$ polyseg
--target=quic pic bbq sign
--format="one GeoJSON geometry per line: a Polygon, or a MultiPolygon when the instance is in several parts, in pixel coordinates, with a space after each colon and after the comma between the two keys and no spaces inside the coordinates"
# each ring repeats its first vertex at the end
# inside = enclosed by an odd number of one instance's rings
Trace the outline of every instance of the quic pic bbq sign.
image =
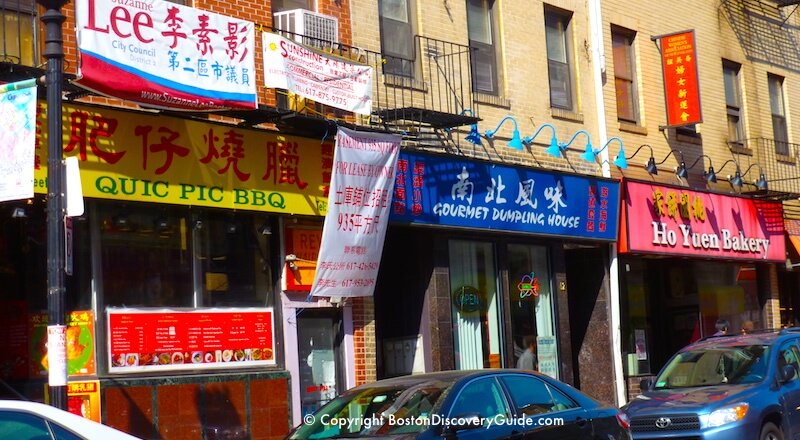
{"type": "Polygon", "coordinates": [[[133,372],[153,370],[174,370],[242,367],[246,366],[275,365],[273,318],[272,308],[256,309],[238,309],[191,311],[169,311],[157,312],[113,308],[108,310],[109,358],[109,372],[133,372]]]}

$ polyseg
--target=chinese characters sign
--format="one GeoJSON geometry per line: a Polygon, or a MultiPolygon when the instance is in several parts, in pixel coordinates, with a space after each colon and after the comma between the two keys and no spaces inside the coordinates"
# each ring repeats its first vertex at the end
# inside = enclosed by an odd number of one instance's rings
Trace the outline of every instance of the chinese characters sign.
{"type": "Polygon", "coordinates": [[[401,136],[395,135],[352,131],[341,127],[338,130],[328,202],[328,211],[324,223],[317,267],[310,295],[319,296],[369,296],[373,293],[383,250],[396,165],[400,149],[401,136]]]}
{"type": "Polygon", "coordinates": [[[698,77],[694,31],[688,31],[659,37],[661,52],[667,119],[667,126],[674,127],[697,124],[702,122],[698,77]]]}
{"type": "Polygon", "coordinates": [[[276,361],[274,351],[273,312],[271,308],[259,309],[238,309],[190,311],[149,311],[133,309],[112,309],[108,309],[109,369],[110,373],[129,372],[221,368],[274,365],[276,361]]]}
{"type": "Polygon", "coordinates": [[[619,198],[619,183],[614,181],[473,161],[459,160],[455,158],[402,152],[398,161],[390,220],[400,222],[512,231],[613,241],[617,238],[619,198]]]}
{"type": "Polygon", "coordinates": [[[33,178],[34,150],[36,123],[36,105],[37,89],[34,79],[20,82],[0,85],[0,201],[16,200],[29,198],[33,196],[33,178]]]}
{"type": "Polygon", "coordinates": [[[255,32],[253,23],[161,0],[133,1],[78,0],[75,7],[80,56],[78,85],[98,93],[156,108],[202,111],[229,108],[254,109],[257,105],[254,60],[254,44],[255,32]]]}
{"type": "Polygon", "coordinates": [[[265,32],[263,36],[265,83],[266,87],[286,89],[312,100],[341,109],[365,115],[371,114],[372,72],[371,66],[353,63],[342,58],[326,55],[278,35],[265,32]]]}
{"type": "Polygon", "coordinates": [[[782,206],[779,202],[763,201],[746,198],[699,192],[677,187],[671,187],[628,181],[625,185],[626,199],[623,208],[623,219],[628,226],[620,241],[619,252],[649,252],[734,259],[785,261],[785,248],[782,206]]]}
{"type": "MultiPolygon", "coordinates": [[[[324,191],[331,178],[322,165],[324,151],[332,149],[333,141],[324,142],[321,148],[319,141],[197,121],[101,108],[63,105],[64,156],[78,158],[80,162],[81,186],[86,197],[289,213],[321,216],[325,213],[327,201],[324,191]]],[[[34,190],[46,194],[47,137],[45,104],[39,101],[34,172],[34,190]]]]}

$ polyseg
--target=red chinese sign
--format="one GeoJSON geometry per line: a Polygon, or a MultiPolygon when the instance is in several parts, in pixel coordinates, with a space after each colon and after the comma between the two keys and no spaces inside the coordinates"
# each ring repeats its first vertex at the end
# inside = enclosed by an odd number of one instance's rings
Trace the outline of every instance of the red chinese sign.
{"type": "Polygon", "coordinates": [[[275,364],[273,321],[272,308],[260,309],[245,309],[218,311],[211,310],[195,311],[171,311],[154,312],[130,309],[110,309],[108,313],[109,355],[110,372],[130,372],[134,371],[221,368],[271,365],[275,364]]]}
{"type": "Polygon", "coordinates": [[[691,125],[702,122],[698,77],[694,31],[686,31],[679,33],[657,37],[660,43],[666,107],[667,115],[667,126],[672,127],[691,125]]]}

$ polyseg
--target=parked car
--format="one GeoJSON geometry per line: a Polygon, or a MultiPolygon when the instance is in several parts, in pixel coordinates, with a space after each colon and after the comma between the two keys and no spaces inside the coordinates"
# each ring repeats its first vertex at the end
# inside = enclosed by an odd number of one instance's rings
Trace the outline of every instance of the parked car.
{"type": "Polygon", "coordinates": [[[0,439],[27,440],[137,440],[137,438],[128,434],[49,405],[34,402],[11,400],[0,400],[0,439]]]}
{"type": "Polygon", "coordinates": [[[340,438],[447,439],[594,439],[617,440],[630,439],[627,418],[619,409],[603,405],[568,385],[544,375],[528,371],[508,369],[451,371],[405,376],[382,380],[346,391],[313,414],[304,415],[303,423],[286,436],[290,440],[340,438]]]}
{"type": "Polygon", "coordinates": [[[654,380],[642,380],[642,393],[623,407],[630,420],[634,439],[704,439],[709,440],[742,439],[780,440],[800,438],[800,381],[798,377],[800,353],[800,327],[776,331],[767,331],[749,334],[711,337],[689,345],[674,355],[654,380]]]}

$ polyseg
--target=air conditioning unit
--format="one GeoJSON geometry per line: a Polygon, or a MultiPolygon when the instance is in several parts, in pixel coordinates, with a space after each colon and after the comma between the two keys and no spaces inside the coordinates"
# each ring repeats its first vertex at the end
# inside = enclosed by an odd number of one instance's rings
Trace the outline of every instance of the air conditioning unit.
{"type": "Polygon", "coordinates": [[[302,9],[294,9],[273,14],[274,22],[274,28],[284,36],[302,44],[320,48],[329,47],[334,43],[338,43],[338,22],[337,18],[302,9]]]}

